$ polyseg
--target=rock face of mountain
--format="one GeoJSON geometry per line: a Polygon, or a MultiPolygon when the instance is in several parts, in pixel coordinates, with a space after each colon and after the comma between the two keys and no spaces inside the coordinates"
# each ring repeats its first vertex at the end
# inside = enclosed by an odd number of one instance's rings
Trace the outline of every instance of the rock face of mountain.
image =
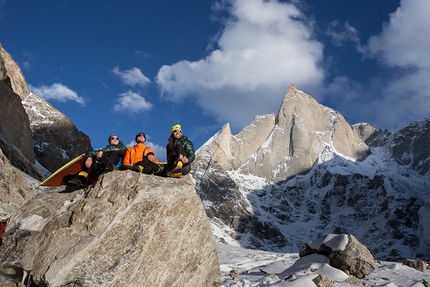
{"type": "Polygon", "coordinates": [[[13,70],[14,67],[10,67],[3,57],[3,50],[0,45],[0,97],[2,101],[2,105],[0,105],[0,115],[1,119],[0,124],[0,147],[11,163],[18,168],[36,178],[42,178],[43,176],[38,169],[34,166],[35,162],[35,157],[32,140],[32,133],[30,127],[28,116],[22,104],[19,96],[12,90],[12,83],[15,81],[9,75],[9,70],[13,70]]]}
{"type": "Polygon", "coordinates": [[[22,102],[27,111],[28,115],[31,120],[30,126],[32,130],[33,141],[36,157],[39,162],[50,171],[53,172],[72,159],[92,148],[89,137],[77,129],[70,119],[53,107],[45,100],[34,94],[30,93],[22,102]]]}
{"type": "Polygon", "coordinates": [[[369,148],[353,130],[340,114],[329,108],[321,106],[317,101],[310,96],[297,90],[292,84],[288,90],[277,116],[271,115],[257,116],[251,124],[246,127],[237,135],[233,136],[227,124],[215,138],[201,149],[201,153],[207,151],[211,154],[211,158],[225,169],[232,170],[240,168],[244,174],[251,174],[262,177],[274,182],[283,181],[291,177],[308,171],[322,154],[336,152],[344,157],[355,161],[364,159],[369,154],[369,148]]]}
{"type": "MultiPolygon", "coordinates": [[[[219,266],[217,249],[210,225],[191,178],[187,176],[179,180],[146,175],[128,171],[114,171],[101,176],[95,185],[85,190],[66,192],[65,187],[49,188],[29,201],[13,215],[8,225],[0,255],[1,274],[21,274],[27,270],[35,283],[42,286],[215,286],[222,281],[219,266]]],[[[14,282],[12,276],[0,276],[0,283],[14,282]]]]}
{"type": "Polygon", "coordinates": [[[259,116],[237,135],[232,135],[227,125],[196,152],[195,176],[198,190],[214,229],[218,229],[219,239],[224,241],[236,240],[246,247],[275,251],[297,252],[302,243],[329,233],[344,233],[353,235],[367,246],[377,259],[424,258],[430,259],[430,229],[428,219],[430,215],[428,193],[430,184],[428,167],[430,158],[428,129],[430,118],[400,127],[396,132],[378,131],[366,124],[350,126],[340,114],[319,104],[310,96],[290,86],[284,98],[278,115],[259,116]]]}
{"type": "MultiPolygon", "coordinates": [[[[35,159],[51,172],[53,172],[73,158],[92,148],[91,147],[90,139],[83,133],[79,131],[69,118],[51,106],[48,102],[34,94],[31,93],[21,70],[9,53],[6,52],[0,44],[0,75],[2,83],[0,86],[0,98],[9,105],[4,105],[1,111],[2,121],[2,135],[12,138],[21,143],[20,149],[31,163],[35,163],[35,159]]],[[[9,144],[14,142],[8,139],[9,144]]]]}

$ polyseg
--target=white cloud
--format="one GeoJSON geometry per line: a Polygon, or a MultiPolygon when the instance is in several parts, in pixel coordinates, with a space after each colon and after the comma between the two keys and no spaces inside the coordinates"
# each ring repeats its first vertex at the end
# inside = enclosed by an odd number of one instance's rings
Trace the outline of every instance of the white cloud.
{"type": "Polygon", "coordinates": [[[381,33],[370,38],[368,42],[368,51],[371,56],[376,57],[380,57],[384,63],[390,66],[405,67],[412,66],[420,68],[430,68],[430,54],[428,53],[430,45],[430,37],[428,37],[430,26],[430,17],[428,17],[428,11],[430,11],[430,1],[426,0],[402,0],[399,7],[394,13],[390,14],[390,18],[389,23],[385,24],[381,33]]]}
{"type": "Polygon", "coordinates": [[[145,98],[138,94],[131,91],[127,91],[127,92],[120,94],[116,104],[114,106],[114,110],[120,112],[136,113],[149,110],[152,108],[152,104],[146,101],[145,98]]]}
{"type": "Polygon", "coordinates": [[[144,87],[150,83],[152,82],[142,73],[140,69],[135,67],[129,70],[121,71],[120,72],[119,67],[114,67],[112,71],[112,73],[118,76],[122,81],[125,84],[133,87],[137,85],[143,87],[144,87]]]}
{"type": "Polygon", "coordinates": [[[304,16],[294,5],[277,1],[249,0],[228,0],[230,16],[217,42],[219,48],[213,51],[205,58],[195,62],[181,61],[170,66],[161,67],[157,76],[157,83],[163,93],[168,95],[168,99],[177,100],[192,95],[203,108],[223,120],[227,120],[234,125],[240,125],[248,123],[257,114],[272,112],[277,112],[283,96],[289,84],[294,84],[302,89],[308,91],[322,83],[324,72],[319,65],[322,59],[322,44],[314,40],[312,26],[304,16]]]}
{"type": "Polygon", "coordinates": [[[85,105],[85,102],[83,98],[78,96],[76,92],[70,89],[66,86],[60,83],[55,83],[50,86],[45,86],[43,85],[39,87],[35,87],[30,85],[30,90],[35,94],[39,96],[48,100],[55,100],[61,102],[74,101],[82,105],[85,105]]]}
{"type": "Polygon", "coordinates": [[[342,27],[338,21],[333,21],[330,25],[326,32],[332,39],[332,41],[333,45],[338,46],[338,47],[343,46],[344,42],[352,41],[358,45],[360,43],[357,30],[346,22],[342,27]]]}
{"type": "Polygon", "coordinates": [[[426,0],[402,0],[399,7],[394,13],[390,14],[389,22],[385,24],[381,33],[370,38],[368,42],[367,50],[368,56],[380,59],[385,65],[399,69],[395,77],[390,80],[382,91],[382,97],[374,101],[375,111],[377,111],[378,121],[389,124],[400,118],[406,122],[429,116],[430,112],[430,52],[430,37],[427,36],[430,30],[430,19],[427,12],[430,11],[430,1],[426,0]]]}

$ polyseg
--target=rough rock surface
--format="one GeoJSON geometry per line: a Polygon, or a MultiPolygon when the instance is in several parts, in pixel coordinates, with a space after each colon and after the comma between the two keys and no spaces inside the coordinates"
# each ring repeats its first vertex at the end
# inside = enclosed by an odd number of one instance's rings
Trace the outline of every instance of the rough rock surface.
{"type": "Polygon", "coordinates": [[[300,251],[299,256],[302,257],[315,253],[327,256],[330,259],[329,264],[333,267],[337,268],[360,279],[372,273],[375,269],[375,263],[372,255],[368,249],[352,235],[340,235],[334,236],[332,234],[323,239],[321,244],[317,244],[314,247],[312,242],[304,245],[300,251]],[[337,249],[340,245],[346,243],[344,247],[337,249]],[[340,243],[341,241],[345,241],[344,243],[340,243]]]}
{"type": "Polygon", "coordinates": [[[9,163],[9,161],[0,148],[0,219],[8,218],[17,210],[30,199],[36,195],[36,194],[28,185],[23,175],[15,168],[9,163]]]}
{"type": "Polygon", "coordinates": [[[34,281],[42,286],[214,286],[220,283],[221,278],[216,245],[200,199],[196,193],[192,179],[188,176],[180,180],[139,174],[131,171],[114,171],[101,176],[95,185],[85,190],[66,192],[64,187],[46,189],[48,191],[38,195],[22,207],[11,219],[4,238],[0,260],[3,274],[12,269],[29,271],[34,281]]]}
{"type": "MultiPolygon", "coordinates": [[[[35,163],[35,159],[41,163],[44,167],[53,172],[66,163],[77,156],[92,148],[89,137],[78,130],[70,119],[50,105],[47,101],[34,94],[31,93],[20,68],[13,59],[11,55],[0,46],[0,80],[5,78],[10,91],[14,94],[13,98],[6,92],[6,88],[0,85],[0,95],[3,101],[3,108],[0,108],[2,119],[1,126],[7,126],[8,128],[1,127],[0,133],[8,138],[12,137],[22,144],[18,148],[24,153],[31,163],[35,163]],[[13,117],[7,114],[15,115],[13,117]]],[[[14,140],[10,142],[15,144],[14,140]]]]}
{"type": "Polygon", "coordinates": [[[418,260],[406,259],[404,258],[402,261],[403,264],[410,267],[422,272],[425,273],[425,272],[427,268],[427,262],[422,260],[418,260]]]}
{"type": "Polygon", "coordinates": [[[416,171],[421,175],[430,175],[430,169],[430,117],[425,120],[416,121],[409,124],[400,126],[394,134],[390,147],[393,155],[396,160],[403,165],[410,166],[412,170],[416,171]]]}

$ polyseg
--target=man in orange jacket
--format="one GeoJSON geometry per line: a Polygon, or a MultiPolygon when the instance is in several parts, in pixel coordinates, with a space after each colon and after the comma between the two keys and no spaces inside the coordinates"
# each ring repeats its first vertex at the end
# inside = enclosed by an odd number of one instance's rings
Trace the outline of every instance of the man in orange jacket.
{"type": "Polygon", "coordinates": [[[143,132],[139,132],[135,138],[136,144],[132,147],[127,148],[123,160],[123,165],[121,169],[131,169],[142,173],[149,174],[156,174],[161,172],[163,167],[164,166],[160,165],[156,157],[152,148],[145,146],[146,136],[143,132]]]}

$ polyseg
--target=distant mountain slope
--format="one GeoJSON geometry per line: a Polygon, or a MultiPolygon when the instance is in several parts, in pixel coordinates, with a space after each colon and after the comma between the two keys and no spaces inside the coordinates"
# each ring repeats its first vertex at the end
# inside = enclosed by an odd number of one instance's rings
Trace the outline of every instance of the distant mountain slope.
{"type": "Polygon", "coordinates": [[[195,177],[198,190],[217,236],[223,241],[237,242],[246,247],[275,251],[297,251],[304,243],[329,233],[349,233],[354,235],[370,249],[376,258],[389,260],[410,257],[430,259],[429,191],[428,163],[430,159],[428,130],[430,118],[402,126],[396,132],[378,131],[366,124],[350,126],[338,112],[319,104],[310,96],[290,86],[284,98],[278,115],[257,116],[254,121],[237,135],[232,135],[228,125],[206,142],[197,152],[195,177]]]}
{"type": "MultiPolygon", "coordinates": [[[[45,100],[36,95],[31,93],[21,70],[8,52],[0,45],[0,69],[7,80],[5,84],[19,101],[14,101],[14,105],[8,105],[9,112],[16,113],[22,109],[24,113],[27,113],[27,119],[19,122],[26,127],[18,127],[13,123],[7,124],[16,135],[26,135],[23,131],[31,129],[32,135],[32,141],[27,147],[22,149],[32,163],[36,160],[51,172],[53,172],[71,159],[91,148],[91,143],[89,137],[83,133],[79,131],[69,118],[57,110],[45,100]],[[34,151],[27,151],[34,148],[34,151]]],[[[6,94],[3,88],[0,92],[0,97],[5,101],[6,94]]],[[[4,123],[4,128],[2,134],[8,129],[4,123]]]]}

